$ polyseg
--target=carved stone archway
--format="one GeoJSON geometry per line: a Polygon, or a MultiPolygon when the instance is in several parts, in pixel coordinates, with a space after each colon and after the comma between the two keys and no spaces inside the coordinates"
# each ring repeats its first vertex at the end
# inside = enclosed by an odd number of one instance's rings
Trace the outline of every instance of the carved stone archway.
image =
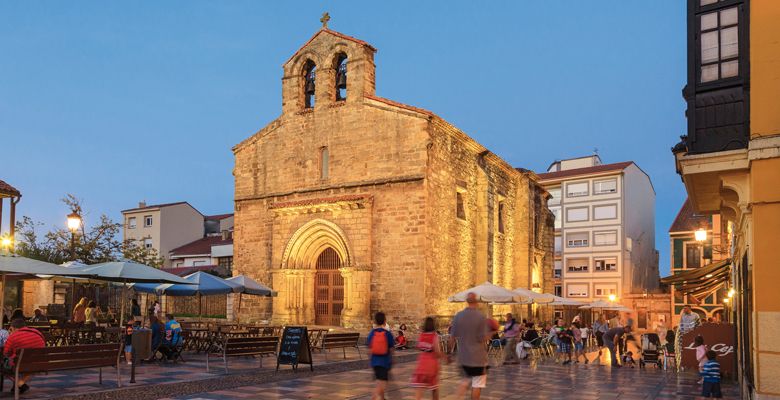
{"type": "Polygon", "coordinates": [[[289,239],[282,255],[281,265],[272,271],[274,288],[279,294],[273,305],[273,322],[281,324],[315,324],[315,289],[316,265],[318,257],[327,249],[333,249],[341,261],[341,266],[338,270],[344,280],[344,301],[341,317],[341,326],[354,326],[356,320],[361,320],[365,318],[364,314],[368,312],[369,300],[370,270],[355,267],[352,251],[346,233],[334,222],[323,219],[316,219],[306,223],[296,230],[289,239]]]}

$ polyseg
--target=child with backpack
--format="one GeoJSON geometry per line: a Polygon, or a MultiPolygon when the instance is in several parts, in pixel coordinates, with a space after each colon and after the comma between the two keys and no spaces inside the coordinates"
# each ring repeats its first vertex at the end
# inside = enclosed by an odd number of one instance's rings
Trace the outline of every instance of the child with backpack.
{"type": "Polygon", "coordinates": [[[384,312],[377,312],[374,317],[375,327],[368,335],[367,340],[367,344],[371,352],[370,363],[374,373],[377,384],[371,399],[383,400],[389,376],[389,372],[392,362],[391,354],[395,344],[392,333],[383,327],[387,321],[384,312]]]}
{"type": "Polygon", "coordinates": [[[438,400],[439,396],[438,386],[439,384],[439,359],[444,356],[440,348],[440,338],[436,332],[434,318],[428,317],[424,320],[423,331],[418,338],[416,348],[421,351],[418,360],[416,368],[412,376],[411,382],[411,386],[416,388],[416,399],[421,400],[425,390],[431,391],[433,400],[438,400]]]}

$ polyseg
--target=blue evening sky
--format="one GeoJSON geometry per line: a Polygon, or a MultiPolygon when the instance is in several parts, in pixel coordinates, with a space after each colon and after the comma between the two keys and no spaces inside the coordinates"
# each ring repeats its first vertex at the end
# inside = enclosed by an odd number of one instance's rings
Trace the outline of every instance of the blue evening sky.
{"type": "Polygon", "coordinates": [[[399,1],[385,2],[345,1],[318,2],[202,1],[129,2],[81,1],[0,2],[0,178],[23,191],[19,212],[52,226],[64,224],[65,207],[58,201],[68,192],[82,198],[92,221],[105,212],[118,222],[121,209],[135,207],[140,199],[152,203],[187,200],[205,214],[231,212],[233,192],[231,148],[280,114],[282,63],[319,29],[321,12],[331,12],[330,28],[365,40],[377,48],[377,95],[434,111],[516,166],[542,171],[555,159],[591,154],[596,147],[605,163],[633,160],[650,175],[656,190],[656,239],[662,275],[669,271],[668,229],[686,195],[669,149],[686,130],[681,90],[685,80],[685,1],[571,1],[399,1]]]}

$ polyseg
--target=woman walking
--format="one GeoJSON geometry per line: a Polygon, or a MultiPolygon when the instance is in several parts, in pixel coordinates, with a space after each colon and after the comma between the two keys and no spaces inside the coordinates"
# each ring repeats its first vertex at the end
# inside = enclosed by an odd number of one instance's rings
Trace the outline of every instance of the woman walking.
{"type": "Polygon", "coordinates": [[[412,376],[411,386],[416,388],[416,400],[422,399],[424,390],[431,391],[433,400],[439,400],[438,382],[439,370],[440,369],[439,360],[443,355],[440,346],[440,340],[439,336],[436,332],[434,319],[428,316],[424,321],[423,328],[423,332],[419,335],[416,348],[421,351],[418,359],[416,368],[412,376]]]}

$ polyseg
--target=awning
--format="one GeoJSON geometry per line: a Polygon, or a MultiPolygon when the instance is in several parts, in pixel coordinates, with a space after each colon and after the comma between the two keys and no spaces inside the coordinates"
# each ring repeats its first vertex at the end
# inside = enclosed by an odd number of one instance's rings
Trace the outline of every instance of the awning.
{"type": "Polygon", "coordinates": [[[729,280],[730,276],[731,259],[725,259],[705,266],[700,268],[685,271],[677,274],[662,278],[661,282],[665,284],[676,285],[676,289],[685,294],[689,294],[699,299],[703,298],[725,286],[729,280]]]}

